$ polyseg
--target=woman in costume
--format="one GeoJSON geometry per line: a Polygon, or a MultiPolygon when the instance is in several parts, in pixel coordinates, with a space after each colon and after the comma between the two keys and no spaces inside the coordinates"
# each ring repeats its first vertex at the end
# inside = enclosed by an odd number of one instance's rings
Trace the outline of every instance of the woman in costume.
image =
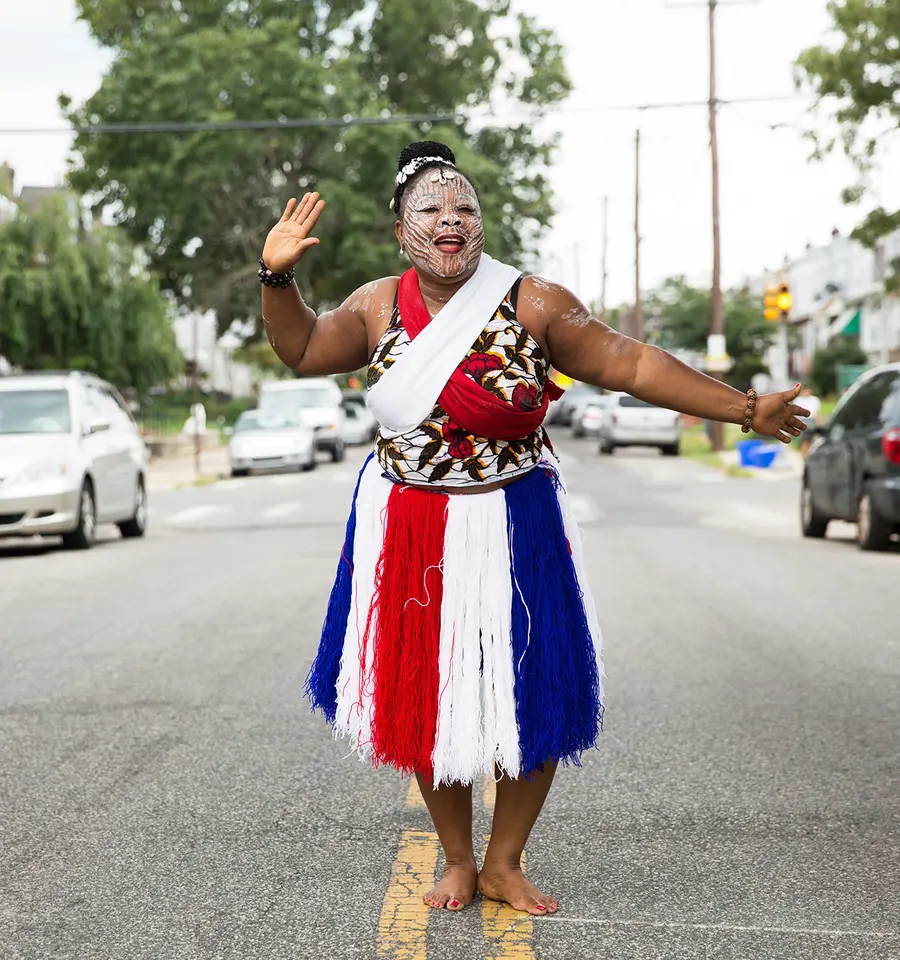
{"type": "Polygon", "coordinates": [[[317,656],[307,680],[307,697],[364,760],[415,775],[446,856],[445,873],[424,901],[434,908],[463,909],[477,892],[537,916],[556,912],[559,901],[535,888],[520,869],[522,853],[560,762],[578,764],[583,751],[595,745],[603,719],[600,627],[586,580],[581,543],[560,470],[542,426],[548,403],[560,393],[548,376],[551,366],[568,376],[694,416],[734,423],[788,443],[803,430],[803,410],[794,405],[799,389],[762,396],[744,394],[692,369],[658,348],[629,339],[596,320],[569,290],[493,260],[487,254],[477,193],[443,143],[412,143],[400,155],[393,199],[396,238],[413,266],[402,276],[375,280],[320,317],[302,301],[292,269],[319,240],[310,235],[326,204],[315,192],[290,202],[267,238],[260,263],[263,320],[272,347],[286,365],[306,376],[350,372],[368,364],[369,405],[381,424],[375,450],[360,472],[317,656]],[[490,841],[479,872],[472,840],[472,784],[488,773],[498,780],[490,841]]]}

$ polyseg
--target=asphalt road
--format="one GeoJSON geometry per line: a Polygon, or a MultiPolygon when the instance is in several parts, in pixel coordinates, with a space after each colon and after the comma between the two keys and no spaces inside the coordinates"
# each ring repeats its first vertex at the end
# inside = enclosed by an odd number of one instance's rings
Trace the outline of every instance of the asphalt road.
{"type": "MultiPolygon", "coordinates": [[[[358,461],[322,467],[311,475],[259,477],[154,495],[150,533],[144,541],[122,541],[112,532],[86,555],[6,544],[0,556],[0,957],[33,960],[290,960],[392,957],[398,960],[505,958],[816,958],[900,958],[900,553],[861,554],[844,526],[823,542],[802,541],[797,532],[795,481],[769,483],[725,477],[690,462],[630,451],[600,459],[592,443],[558,445],[585,532],[587,557],[605,633],[608,702],[603,745],[578,769],[563,769],[527,852],[532,876],[563,902],[559,915],[530,922],[474,904],[461,915],[431,915],[416,906],[412,861],[434,864],[429,821],[396,774],[359,765],[300,701],[336,561],[358,461]]],[[[476,830],[489,832],[489,799],[477,793],[476,830]]]]}

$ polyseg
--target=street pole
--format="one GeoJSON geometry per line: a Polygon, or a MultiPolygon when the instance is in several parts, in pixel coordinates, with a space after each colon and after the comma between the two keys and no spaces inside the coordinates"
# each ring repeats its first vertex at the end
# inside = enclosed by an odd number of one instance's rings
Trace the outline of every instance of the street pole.
{"type": "Polygon", "coordinates": [[[635,200],[634,223],[635,245],[635,303],[632,327],[632,335],[636,340],[643,341],[644,337],[644,322],[641,298],[640,275],[640,138],[640,129],[637,129],[635,139],[635,200]]]}
{"type": "MultiPolygon", "coordinates": [[[[708,8],[709,54],[709,124],[712,171],[713,266],[709,324],[708,355],[712,357],[726,355],[726,349],[721,279],[719,168],[717,128],[716,49],[715,19],[717,0],[709,0],[708,8]]],[[[724,425],[716,420],[711,423],[710,440],[712,450],[716,452],[724,450],[724,425]]]]}
{"type": "Polygon", "coordinates": [[[602,272],[601,287],[600,310],[600,320],[605,323],[607,318],[607,286],[608,274],[607,265],[608,243],[608,196],[603,197],[602,238],[602,272]]]}
{"type": "Polygon", "coordinates": [[[193,325],[192,329],[193,337],[192,399],[193,407],[194,459],[195,481],[199,479],[201,468],[201,439],[199,429],[199,419],[197,415],[199,400],[199,319],[198,310],[193,312],[193,325]]]}

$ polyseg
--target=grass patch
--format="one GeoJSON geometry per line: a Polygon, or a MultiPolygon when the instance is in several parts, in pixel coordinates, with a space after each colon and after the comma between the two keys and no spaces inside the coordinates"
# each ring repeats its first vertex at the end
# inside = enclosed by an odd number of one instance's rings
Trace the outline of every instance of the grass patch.
{"type": "MultiPolygon", "coordinates": [[[[701,463],[706,466],[725,472],[727,476],[743,478],[753,477],[752,473],[736,464],[724,462],[718,453],[712,451],[704,426],[698,425],[687,429],[682,433],[681,448],[682,454],[701,463]]],[[[724,445],[726,450],[734,450],[736,442],[741,438],[740,426],[726,423],[725,428],[724,445]]]]}

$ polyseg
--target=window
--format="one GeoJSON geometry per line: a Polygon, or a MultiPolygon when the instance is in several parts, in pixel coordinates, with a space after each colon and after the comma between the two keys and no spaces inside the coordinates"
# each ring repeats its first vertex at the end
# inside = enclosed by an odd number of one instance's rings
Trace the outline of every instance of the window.
{"type": "Polygon", "coordinates": [[[655,405],[631,396],[621,396],[619,403],[620,407],[632,408],[654,408],[655,405]]]}
{"type": "Polygon", "coordinates": [[[39,390],[0,390],[0,435],[23,434],[63,434],[71,431],[71,416],[69,395],[66,390],[39,390]]]}
{"type": "Polygon", "coordinates": [[[900,427],[900,370],[892,374],[893,378],[889,384],[879,415],[881,423],[885,428],[892,427],[900,427]]]}
{"type": "Polygon", "coordinates": [[[833,422],[842,426],[847,430],[862,429],[872,429],[879,425],[886,403],[891,396],[899,374],[891,371],[885,371],[872,377],[855,388],[836,412],[833,422]]]}

